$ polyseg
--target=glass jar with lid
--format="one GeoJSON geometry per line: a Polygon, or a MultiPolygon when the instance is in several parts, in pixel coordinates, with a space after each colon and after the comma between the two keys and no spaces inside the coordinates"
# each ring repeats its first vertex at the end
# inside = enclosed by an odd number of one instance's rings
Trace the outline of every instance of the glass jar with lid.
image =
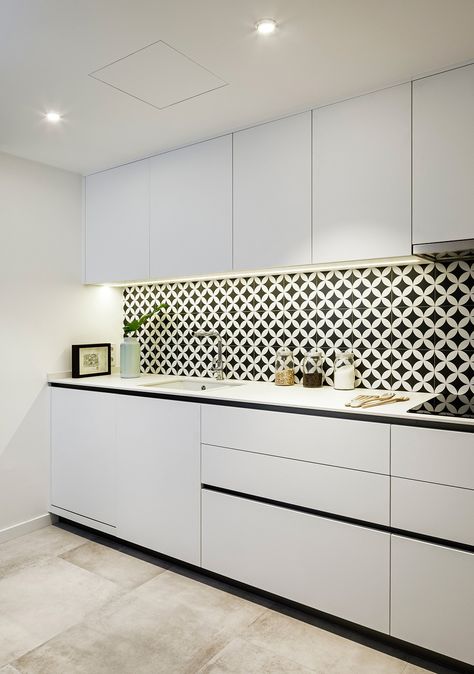
{"type": "Polygon", "coordinates": [[[295,383],[294,368],[294,360],[292,351],[286,346],[277,350],[275,362],[275,384],[279,386],[290,386],[295,383]]]}
{"type": "Polygon", "coordinates": [[[340,390],[350,390],[355,388],[355,375],[354,354],[349,351],[344,352],[337,352],[334,363],[334,388],[340,390]]]}
{"type": "Polygon", "coordinates": [[[314,388],[321,387],[323,382],[323,366],[324,354],[322,350],[317,348],[312,348],[305,356],[302,364],[303,386],[309,388],[314,388]]]}

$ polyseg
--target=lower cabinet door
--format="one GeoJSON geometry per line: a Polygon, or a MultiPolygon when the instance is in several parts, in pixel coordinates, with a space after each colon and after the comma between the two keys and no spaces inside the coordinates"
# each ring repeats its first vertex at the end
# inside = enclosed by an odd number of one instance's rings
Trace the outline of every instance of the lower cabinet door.
{"type": "Polygon", "coordinates": [[[389,571],[390,537],[387,533],[330,519],[208,490],[202,490],[202,564],[204,568],[258,588],[385,633],[389,631],[389,571]]]}
{"type": "Polygon", "coordinates": [[[452,549],[442,546],[392,535],[391,582],[391,635],[401,639],[467,663],[474,665],[474,553],[452,549]]]}
{"type": "Polygon", "coordinates": [[[138,397],[120,396],[117,405],[117,536],[155,551],[196,565],[200,565],[200,414],[199,405],[182,402],[138,397]]]}
{"type": "Polygon", "coordinates": [[[52,388],[51,393],[51,505],[76,515],[113,527],[116,522],[115,495],[115,467],[116,463],[115,442],[115,404],[117,396],[107,393],[59,388],[52,388]]]}

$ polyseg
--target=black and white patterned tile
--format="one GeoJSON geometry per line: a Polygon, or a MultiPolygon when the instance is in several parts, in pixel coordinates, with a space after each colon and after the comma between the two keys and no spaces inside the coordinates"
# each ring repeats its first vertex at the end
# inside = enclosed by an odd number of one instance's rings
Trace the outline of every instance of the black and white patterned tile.
{"type": "Polygon", "coordinates": [[[436,301],[437,305],[465,306],[474,305],[474,261],[457,260],[447,263],[437,264],[435,281],[436,301]]]}
{"type": "Polygon", "coordinates": [[[333,270],[325,272],[319,272],[317,276],[317,303],[318,309],[331,309],[352,308],[353,304],[353,274],[351,270],[333,270]]]}
{"type": "Polygon", "coordinates": [[[381,311],[385,308],[389,310],[391,306],[392,288],[392,268],[366,268],[368,269],[353,270],[351,277],[353,290],[352,301],[352,306],[356,309],[378,309],[381,311]]]}
{"type": "Polygon", "coordinates": [[[470,395],[474,394],[474,352],[460,351],[435,351],[434,378],[434,384],[436,392],[442,392],[444,391],[461,395],[470,395]]]}
{"type": "Polygon", "coordinates": [[[354,348],[356,376],[356,385],[366,388],[377,388],[389,390],[392,388],[392,374],[391,370],[392,358],[392,353],[390,349],[379,349],[370,347],[368,348],[354,348]]]}
{"type": "Polygon", "coordinates": [[[435,374],[435,365],[434,350],[419,350],[413,349],[403,350],[393,349],[391,355],[391,368],[392,372],[391,383],[391,388],[394,390],[434,392],[436,387],[435,374]]]}
{"type": "Polygon", "coordinates": [[[386,306],[380,302],[378,305],[370,306],[360,305],[353,310],[353,324],[352,329],[353,335],[352,340],[354,348],[361,349],[366,349],[370,348],[379,349],[388,349],[392,347],[393,329],[392,321],[393,315],[391,306],[386,306]]]}
{"type": "Polygon", "coordinates": [[[424,265],[412,265],[392,268],[392,290],[391,301],[393,307],[433,306],[435,303],[435,266],[433,263],[424,265]]]}
{"type": "Polygon", "coordinates": [[[289,274],[285,276],[284,298],[285,304],[285,308],[291,311],[300,311],[311,312],[317,309],[318,300],[318,276],[316,272],[311,272],[305,273],[301,273],[289,274]]]}
{"type": "Polygon", "coordinates": [[[124,319],[132,320],[162,301],[169,307],[152,318],[140,332],[143,371],[164,374],[193,375],[207,373],[215,351],[215,341],[195,338],[195,330],[217,330],[223,339],[227,375],[239,379],[273,381],[275,356],[278,348],[286,344],[294,350],[297,380],[304,354],[315,345],[325,352],[324,369],[327,383],[332,384],[334,356],[338,350],[354,350],[357,385],[400,390],[450,391],[474,394],[473,369],[474,335],[474,263],[468,259],[397,267],[274,274],[253,277],[156,284],[124,288],[124,319]]]}

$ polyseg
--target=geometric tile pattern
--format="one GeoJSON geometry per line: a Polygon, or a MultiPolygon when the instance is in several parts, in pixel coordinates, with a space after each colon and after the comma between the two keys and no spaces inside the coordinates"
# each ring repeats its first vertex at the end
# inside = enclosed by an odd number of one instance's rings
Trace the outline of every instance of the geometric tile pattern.
{"type": "Polygon", "coordinates": [[[325,354],[325,382],[332,385],[334,355],[339,350],[351,349],[356,356],[356,385],[397,390],[419,390],[474,395],[474,262],[469,259],[395,267],[388,267],[267,275],[255,277],[177,282],[128,287],[124,289],[124,313],[126,320],[132,320],[156,303],[167,301],[168,309],[148,322],[139,334],[142,350],[141,371],[155,374],[206,375],[216,351],[214,342],[194,337],[194,331],[215,329],[222,335],[227,378],[273,381],[275,351],[285,344],[293,350],[296,362],[296,381],[302,379],[299,367],[306,351],[317,345],[325,354]]]}

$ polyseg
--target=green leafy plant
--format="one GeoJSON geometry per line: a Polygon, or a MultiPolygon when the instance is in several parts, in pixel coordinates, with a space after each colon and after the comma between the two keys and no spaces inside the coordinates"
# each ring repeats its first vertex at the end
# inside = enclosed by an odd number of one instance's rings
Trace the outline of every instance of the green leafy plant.
{"type": "Polygon", "coordinates": [[[124,325],[124,332],[125,336],[129,336],[133,333],[137,331],[147,320],[153,316],[162,309],[165,309],[169,306],[165,303],[161,303],[160,305],[155,305],[150,312],[142,315],[141,317],[130,322],[126,322],[124,325]]]}

